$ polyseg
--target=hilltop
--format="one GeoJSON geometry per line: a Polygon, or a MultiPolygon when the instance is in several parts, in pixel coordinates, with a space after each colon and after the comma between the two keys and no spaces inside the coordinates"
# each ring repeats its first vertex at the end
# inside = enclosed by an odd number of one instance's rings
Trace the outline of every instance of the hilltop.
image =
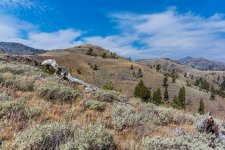
{"type": "Polygon", "coordinates": [[[11,54],[20,55],[34,55],[46,52],[43,50],[33,48],[19,43],[7,42],[0,42],[0,49],[7,53],[11,54]]]}

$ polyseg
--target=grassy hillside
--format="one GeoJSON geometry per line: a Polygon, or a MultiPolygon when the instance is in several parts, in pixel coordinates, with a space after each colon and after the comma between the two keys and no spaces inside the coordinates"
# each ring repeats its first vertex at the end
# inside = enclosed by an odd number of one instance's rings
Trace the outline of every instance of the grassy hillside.
{"type": "MultiPolygon", "coordinates": [[[[140,99],[128,98],[117,92],[101,90],[97,92],[85,92],[83,88],[78,85],[62,81],[57,76],[44,73],[41,69],[13,62],[9,63],[4,63],[0,62],[0,81],[1,85],[0,104],[0,149],[7,150],[15,149],[22,150],[36,150],[53,149],[70,150],[74,149],[83,150],[106,150],[110,149],[117,150],[134,150],[175,149],[211,149],[209,145],[211,141],[212,134],[207,134],[197,133],[195,125],[200,116],[196,114],[194,115],[169,108],[156,106],[149,103],[143,103],[140,99]]],[[[159,77],[163,76],[151,70],[152,76],[159,77]]],[[[119,60],[123,65],[128,67],[130,62],[119,60]]],[[[217,149],[222,148],[221,143],[215,143],[217,149]]],[[[114,60],[105,60],[105,62],[112,63],[114,60]]],[[[143,67],[144,72],[148,69],[143,67]]]]}
{"type": "Polygon", "coordinates": [[[182,65],[176,63],[169,60],[163,59],[156,59],[151,61],[143,62],[133,62],[118,56],[119,57],[111,58],[112,54],[104,49],[97,46],[89,45],[84,45],[82,46],[76,47],[64,50],[53,51],[45,53],[35,57],[36,59],[43,60],[50,58],[55,59],[59,64],[69,68],[72,73],[72,75],[87,82],[99,87],[103,87],[107,83],[111,81],[114,87],[123,94],[130,98],[133,97],[134,90],[139,81],[143,80],[146,85],[150,88],[152,93],[159,88],[160,88],[163,96],[164,91],[163,84],[163,80],[165,72],[170,72],[174,69],[178,70],[176,83],[172,83],[172,79],[173,78],[169,77],[168,82],[169,101],[171,102],[174,96],[178,94],[180,88],[184,86],[186,90],[187,109],[186,110],[195,114],[198,110],[199,104],[201,97],[204,101],[205,105],[205,110],[210,112],[214,115],[225,120],[224,115],[225,102],[223,98],[217,96],[214,101],[210,100],[211,93],[200,89],[194,85],[196,79],[202,77],[208,81],[212,85],[217,89],[223,80],[222,76],[225,76],[225,72],[207,72],[201,71],[182,65]],[[140,68],[144,77],[138,78],[133,76],[134,72],[137,77],[137,75],[140,68]],[[156,64],[161,64],[162,68],[160,71],[156,71],[156,64]],[[87,55],[91,47],[92,51],[92,55],[87,55]],[[102,55],[105,53],[108,58],[103,58],[102,55]],[[92,69],[96,64],[97,70],[92,69]],[[190,85],[192,86],[187,86],[187,80],[190,85]],[[187,76],[183,77],[186,71],[187,76]],[[218,80],[218,76],[220,76],[220,80],[218,80]],[[130,67],[133,66],[133,69],[130,67]]]}

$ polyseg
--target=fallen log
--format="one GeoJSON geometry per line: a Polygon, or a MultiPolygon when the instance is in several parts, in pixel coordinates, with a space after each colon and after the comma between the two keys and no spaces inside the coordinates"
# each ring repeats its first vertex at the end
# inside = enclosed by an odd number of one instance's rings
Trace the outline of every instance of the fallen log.
{"type": "Polygon", "coordinates": [[[54,59],[49,59],[44,61],[40,64],[43,66],[50,66],[54,69],[55,73],[56,73],[62,76],[63,78],[64,79],[65,79],[71,82],[77,83],[84,86],[86,91],[95,91],[99,90],[99,88],[87,83],[84,81],[79,79],[72,76],[66,68],[62,67],[59,65],[57,63],[54,59]]]}
{"type": "Polygon", "coordinates": [[[225,131],[223,126],[218,124],[218,123],[215,122],[212,116],[210,116],[209,111],[207,114],[203,116],[201,120],[197,123],[197,128],[199,132],[203,132],[210,133],[214,135],[215,135],[215,140],[218,140],[224,143],[225,145],[225,131]]]}

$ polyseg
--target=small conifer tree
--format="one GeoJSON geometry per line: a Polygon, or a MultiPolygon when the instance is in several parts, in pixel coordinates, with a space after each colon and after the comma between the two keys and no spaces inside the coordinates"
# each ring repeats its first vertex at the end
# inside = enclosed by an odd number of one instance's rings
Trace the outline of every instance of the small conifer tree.
{"type": "Polygon", "coordinates": [[[160,105],[162,102],[161,92],[159,88],[153,93],[153,103],[157,105],[160,105]]]}
{"type": "Polygon", "coordinates": [[[133,64],[130,66],[131,71],[132,70],[134,69],[133,64]]]}
{"type": "Polygon", "coordinates": [[[148,87],[145,86],[143,81],[141,79],[140,81],[136,87],[135,86],[134,96],[137,97],[141,98],[144,102],[149,102],[151,99],[151,93],[148,87]]]}
{"type": "Polygon", "coordinates": [[[202,115],[202,113],[203,115],[205,110],[204,109],[204,104],[203,99],[201,99],[199,105],[198,113],[202,115]]]}

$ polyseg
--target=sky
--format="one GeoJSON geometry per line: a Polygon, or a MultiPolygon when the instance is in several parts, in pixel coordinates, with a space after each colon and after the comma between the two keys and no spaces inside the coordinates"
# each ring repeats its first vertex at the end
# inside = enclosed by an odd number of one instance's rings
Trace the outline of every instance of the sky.
{"type": "Polygon", "coordinates": [[[221,61],[225,62],[225,0],[62,0],[0,0],[0,41],[9,42],[18,42],[36,48],[50,50],[68,48],[84,44],[90,44],[97,45],[126,57],[130,57],[133,59],[144,59],[164,57],[175,59],[182,58],[187,56],[207,58],[213,60],[221,61]]]}

